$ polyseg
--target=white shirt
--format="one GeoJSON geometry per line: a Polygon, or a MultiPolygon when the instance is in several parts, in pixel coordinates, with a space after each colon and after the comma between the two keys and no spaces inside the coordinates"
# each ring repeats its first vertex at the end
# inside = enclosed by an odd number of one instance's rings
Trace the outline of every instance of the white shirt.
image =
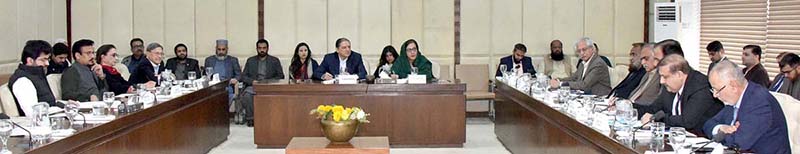
{"type": "Polygon", "coordinates": [[[564,60],[561,61],[553,61],[552,64],[552,69],[553,69],[550,75],[551,76],[554,78],[564,78],[569,77],[568,73],[566,70],[567,65],[564,60]]]}
{"type": "MultiPolygon", "coordinates": [[[[734,106],[734,112],[736,115],[741,104],[742,99],[744,95],[745,91],[742,91],[739,98],[734,106]]],[[[716,125],[712,130],[712,136],[717,134],[718,131],[721,126],[724,126],[722,125],[716,125]]],[[[745,88],[746,90],[748,85],[749,87],[749,83],[747,83],[745,84],[745,88]]],[[[736,123],[734,122],[729,124],[732,126],[736,123]]],[[[734,118],[736,118],[735,116],[734,118]]]]}
{"type": "Polygon", "coordinates": [[[347,66],[346,66],[348,58],[349,57],[347,57],[343,59],[339,56],[340,62],[339,60],[339,65],[340,71],[339,69],[339,74],[345,74],[347,66]]]}
{"type": "Polygon", "coordinates": [[[16,96],[18,104],[26,116],[27,115],[33,114],[33,106],[39,102],[38,98],[38,94],[31,80],[26,77],[19,77],[13,85],[13,89],[12,93],[16,96]]]}
{"type": "Polygon", "coordinates": [[[148,60],[150,62],[154,69],[154,74],[158,75],[159,73],[159,65],[161,64],[157,64],[153,62],[148,60]]]}
{"type": "Polygon", "coordinates": [[[683,90],[685,86],[684,84],[678,91],[676,94],[676,97],[675,96],[672,105],[672,115],[680,115],[682,114],[682,110],[678,108],[678,105],[679,97],[677,97],[679,94],[682,97],[684,97],[682,93],[683,90]]]}
{"type": "Polygon", "coordinates": [[[584,61],[583,60],[583,65],[582,78],[585,78],[586,76],[586,72],[588,69],[588,65],[589,65],[591,61],[594,56],[593,54],[592,58],[588,59],[590,60],[584,61]]]}

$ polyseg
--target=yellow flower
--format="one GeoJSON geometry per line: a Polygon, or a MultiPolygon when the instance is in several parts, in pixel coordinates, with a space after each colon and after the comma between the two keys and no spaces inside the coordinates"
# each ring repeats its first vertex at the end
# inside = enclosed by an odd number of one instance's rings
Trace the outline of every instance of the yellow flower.
{"type": "Polygon", "coordinates": [[[340,112],[344,110],[345,109],[341,106],[338,105],[334,106],[333,106],[332,110],[335,112],[340,112]]]}
{"type": "Polygon", "coordinates": [[[335,111],[333,113],[333,119],[335,122],[339,122],[341,119],[341,114],[343,113],[335,111]]]}
{"type": "Polygon", "coordinates": [[[342,116],[341,119],[344,120],[349,120],[350,114],[352,113],[352,109],[347,108],[349,109],[344,110],[341,115],[342,116]]]}

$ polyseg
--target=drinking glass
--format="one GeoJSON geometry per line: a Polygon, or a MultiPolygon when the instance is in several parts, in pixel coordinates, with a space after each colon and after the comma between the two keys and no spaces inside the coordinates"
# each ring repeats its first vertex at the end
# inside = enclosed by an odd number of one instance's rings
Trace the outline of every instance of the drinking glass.
{"type": "Polygon", "coordinates": [[[77,116],[79,107],[79,104],[73,102],[69,102],[65,104],[65,108],[64,109],[68,119],[72,125],[74,122],[74,117],[77,116]]]}
{"type": "Polygon", "coordinates": [[[114,92],[104,92],[103,95],[103,102],[105,103],[107,111],[106,114],[111,114],[111,107],[114,102],[115,98],[115,96],[114,92]]]}
{"type": "Polygon", "coordinates": [[[9,151],[7,142],[10,137],[11,133],[14,128],[14,126],[11,120],[9,119],[3,119],[1,120],[0,121],[0,140],[2,140],[3,146],[2,151],[0,151],[0,153],[5,154],[11,153],[11,151],[9,151]]]}
{"type": "Polygon", "coordinates": [[[213,67],[206,67],[205,73],[206,71],[206,76],[208,76],[209,80],[213,74],[213,67]]]}
{"type": "Polygon", "coordinates": [[[187,74],[189,80],[195,80],[196,78],[196,72],[194,71],[189,71],[187,74]]]}
{"type": "Polygon", "coordinates": [[[650,125],[652,135],[654,140],[663,140],[665,128],[665,123],[661,122],[653,122],[651,126],[650,125]]]}
{"type": "Polygon", "coordinates": [[[507,65],[503,64],[502,63],[499,67],[500,70],[503,76],[506,76],[507,72],[507,65]]]}
{"type": "Polygon", "coordinates": [[[418,73],[418,68],[416,67],[412,67],[411,70],[411,74],[413,75],[417,75],[418,73]]]}
{"type": "Polygon", "coordinates": [[[670,137],[669,139],[672,146],[675,150],[676,151],[680,151],[684,146],[685,141],[686,137],[686,133],[685,128],[681,127],[670,127],[669,129],[670,133],[670,137]]]}

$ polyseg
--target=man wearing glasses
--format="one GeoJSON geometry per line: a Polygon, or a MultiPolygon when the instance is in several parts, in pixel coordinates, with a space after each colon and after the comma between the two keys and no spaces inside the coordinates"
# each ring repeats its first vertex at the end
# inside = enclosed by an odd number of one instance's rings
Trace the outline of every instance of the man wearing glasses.
{"type": "Polygon", "coordinates": [[[67,100],[74,100],[83,102],[88,101],[98,101],[102,93],[106,91],[107,87],[105,80],[105,75],[102,70],[102,65],[95,65],[95,53],[93,45],[93,41],[86,39],[82,39],[73,44],[72,49],[75,59],[73,66],[64,71],[61,79],[62,95],[62,99],[67,100]]]}
{"type": "Polygon", "coordinates": [[[782,58],[780,62],[781,69],[782,75],[783,73],[787,81],[783,81],[782,80],[783,84],[773,88],[777,89],[778,93],[783,93],[791,96],[796,99],[800,99],[800,84],[798,78],[800,74],[800,61],[800,57],[793,53],[788,53],[782,58]]]}
{"type": "Polygon", "coordinates": [[[124,57],[121,63],[127,66],[128,71],[132,72],[131,73],[136,71],[136,67],[141,63],[145,61],[146,61],[144,57],[144,43],[142,39],[140,38],[135,38],[131,40],[129,44],[131,48],[132,55],[131,55],[124,57]]]}
{"type": "Polygon", "coordinates": [[[723,106],[719,101],[713,97],[707,77],[701,73],[691,68],[686,60],[681,56],[677,54],[667,55],[658,65],[658,71],[661,77],[659,82],[665,87],[668,92],[663,92],[652,105],[639,108],[641,112],[645,113],[641,119],[642,123],[648,122],[655,113],[662,112],[666,115],[663,119],[654,119],[657,121],[663,121],[669,127],[683,127],[690,132],[702,135],[702,127],[705,121],[718,113],[723,106]]]}
{"type": "MultiPolygon", "coordinates": [[[[164,55],[163,48],[159,43],[150,43],[147,47],[147,51],[146,55],[147,61],[141,63],[136,67],[136,71],[132,72],[130,78],[130,83],[134,85],[136,84],[147,83],[151,81],[158,83],[158,75],[164,71],[165,67],[162,61],[164,55]]],[[[147,84],[149,89],[154,84],[147,84]]]]}

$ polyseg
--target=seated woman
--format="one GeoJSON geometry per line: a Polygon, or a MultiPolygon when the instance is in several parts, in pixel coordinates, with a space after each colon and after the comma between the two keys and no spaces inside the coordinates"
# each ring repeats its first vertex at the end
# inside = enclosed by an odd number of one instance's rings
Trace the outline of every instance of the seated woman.
{"type": "Polygon", "coordinates": [[[376,78],[380,78],[379,74],[380,76],[381,71],[385,71],[386,73],[390,75],[392,66],[394,63],[396,58],[399,57],[397,52],[395,48],[391,45],[387,45],[387,46],[383,48],[382,53],[380,57],[379,63],[377,66],[379,67],[374,71],[373,76],[376,78]]]}
{"type": "Polygon", "coordinates": [[[291,79],[300,80],[311,79],[314,70],[319,66],[318,62],[311,57],[312,53],[310,48],[307,43],[301,42],[296,46],[289,69],[290,74],[289,77],[291,79]]]}
{"type": "Polygon", "coordinates": [[[405,41],[401,47],[401,51],[399,57],[392,66],[392,71],[397,75],[393,75],[393,77],[403,78],[407,78],[408,75],[412,73],[412,68],[416,68],[419,75],[426,75],[426,79],[429,81],[434,78],[435,78],[432,73],[432,64],[419,50],[419,45],[415,39],[410,39],[405,41]]]}
{"type": "Polygon", "coordinates": [[[106,44],[99,47],[96,53],[96,59],[97,63],[101,65],[103,69],[103,72],[106,76],[105,80],[107,83],[109,89],[108,90],[115,93],[115,95],[123,94],[132,92],[134,89],[129,82],[125,80],[117,70],[117,69],[113,67],[117,62],[117,55],[115,46],[110,44],[106,44]]]}

